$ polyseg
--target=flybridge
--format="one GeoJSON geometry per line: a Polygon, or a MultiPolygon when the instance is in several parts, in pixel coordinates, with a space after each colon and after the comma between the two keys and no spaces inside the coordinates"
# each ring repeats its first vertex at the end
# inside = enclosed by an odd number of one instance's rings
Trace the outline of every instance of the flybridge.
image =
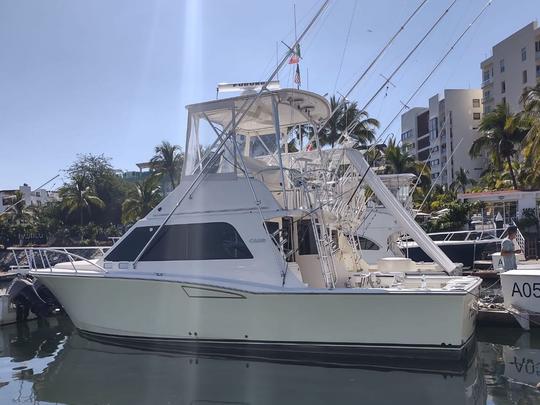
{"type": "MultiPolygon", "coordinates": [[[[225,92],[231,92],[246,91],[253,92],[260,91],[266,82],[264,81],[259,81],[257,82],[250,82],[228,83],[218,83],[216,90],[217,94],[225,92]]],[[[275,80],[276,81],[270,81],[267,86],[267,90],[279,90],[281,87],[279,81],[275,80]]]]}

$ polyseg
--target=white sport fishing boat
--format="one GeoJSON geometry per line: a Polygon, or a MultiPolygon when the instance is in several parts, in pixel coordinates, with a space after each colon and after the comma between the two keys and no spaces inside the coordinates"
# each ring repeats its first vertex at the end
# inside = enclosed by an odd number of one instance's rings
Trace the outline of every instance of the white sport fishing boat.
{"type": "Polygon", "coordinates": [[[262,350],[351,351],[364,348],[370,354],[382,353],[393,356],[461,356],[473,340],[477,312],[476,299],[480,283],[479,278],[438,275],[406,274],[399,259],[387,266],[388,272],[360,272],[358,251],[354,246],[354,233],[363,214],[365,199],[358,186],[364,180],[395,217],[446,272],[456,267],[432,242],[370,168],[359,151],[344,146],[334,150],[288,153],[286,146],[292,129],[304,124],[314,128],[312,141],[318,143],[317,131],[330,115],[328,100],[316,94],[294,89],[282,89],[189,105],[185,161],[181,184],[144,218],[137,222],[100,260],[72,261],[30,271],[54,293],[78,329],[102,337],[161,343],[193,343],[262,350]],[[202,140],[213,144],[203,152],[202,140]]]}

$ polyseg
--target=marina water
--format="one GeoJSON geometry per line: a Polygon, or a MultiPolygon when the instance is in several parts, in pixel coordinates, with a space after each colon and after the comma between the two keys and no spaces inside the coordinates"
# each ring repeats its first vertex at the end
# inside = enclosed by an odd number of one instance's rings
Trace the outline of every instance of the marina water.
{"type": "Polygon", "coordinates": [[[470,404],[540,404],[540,392],[535,387],[540,381],[540,334],[521,333],[519,329],[479,329],[477,351],[469,366],[460,371],[409,370],[377,365],[345,367],[283,363],[264,360],[199,356],[195,355],[142,350],[92,341],[80,335],[65,316],[0,327],[0,404],[282,404],[470,404]]]}

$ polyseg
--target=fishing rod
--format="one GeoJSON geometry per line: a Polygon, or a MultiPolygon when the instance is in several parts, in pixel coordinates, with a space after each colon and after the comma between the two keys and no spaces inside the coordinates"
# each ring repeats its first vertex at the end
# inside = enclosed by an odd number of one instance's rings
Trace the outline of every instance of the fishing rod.
{"type": "MultiPolygon", "coordinates": [[[[16,207],[19,204],[24,201],[24,198],[22,198],[10,206],[9,206],[2,212],[0,212],[0,217],[5,214],[11,209],[16,207]]],[[[56,175],[44,183],[36,188],[36,190],[38,190],[44,187],[55,179],[61,175],[59,174],[56,175]]]]}
{"type": "Polygon", "coordinates": [[[218,137],[208,149],[203,157],[202,162],[206,159],[206,163],[201,167],[197,175],[180,198],[171,211],[164,219],[148,241],[141,250],[133,262],[133,268],[135,268],[140,259],[150,246],[177,209],[185,199],[189,195],[195,190],[206,175],[207,168],[213,164],[219,155],[219,152],[228,140],[234,133],[237,127],[247,114],[250,109],[260,97],[270,83],[285,64],[292,54],[294,50],[328,6],[330,0],[325,0],[315,15],[291,47],[286,51],[284,56],[278,66],[277,66],[261,88],[254,97],[246,99],[240,108],[241,112],[237,121],[233,118],[222,131],[224,137],[218,137]],[[212,155],[212,148],[217,147],[216,151],[212,155]]]}

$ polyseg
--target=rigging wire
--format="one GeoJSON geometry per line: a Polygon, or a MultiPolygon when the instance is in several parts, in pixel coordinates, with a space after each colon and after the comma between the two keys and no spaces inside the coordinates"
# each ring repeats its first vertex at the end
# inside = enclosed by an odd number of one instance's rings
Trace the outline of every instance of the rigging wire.
{"type": "Polygon", "coordinates": [[[419,212],[421,211],[424,205],[432,191],[437,183],[438,180],[443,172],[446,168],[448,164],[451,160],[454,154],[457,150],[461,144],[464,138],[462,138],[456,146],[452,152],[448,160],[446,161],[434,182],[432,182],[432,184],[429,190],[421,204],[419,208],[419,212]]]}
{"type": "Polygon", "coordinates": [[[447,51],[432,69],[419,85],[392,119],[383,130],[374,144],[369,150],[375,147],[375,146],[382,138],[382,137],[395,121],[395,120],[401,116],[401,114],[411,102],[414,98],[447,58],[471,28],[480,18],[491,4],[493,0],[489,0],[471,22],[455,41],[447,51]]]}
{"type": "MultiPolygon", "coordinates": [[[[4,211],[0,212],[0,217],[5,214],[10,210],[14,208],[22,202],[24,201],[24,198],[21,198],[21,199],[17,201],[11,205],[7,207],[4,211]]],[[[56,175],[44,183],[36,188],[35,190],[38,190],[44,187],[51,182],[60,176],[60,174],[58,174],[56,175]]]]}
{"type": "Polygon", "coordinates": [[[349,41],[350,37],[351,30],[354,19],[356,13],[356,9],[358,4],[358,0],[355,0],[354,6],[351,14],[351,18],[349,24],[346,36],[346,38],[344,46],[342,53],[340,62],[337,76],[334,84],[334,88],[333,93],[335,93],[336,92],[337,84],[339,80],[341,73],[349,41]]]}
{"type": "Polygon", "coordinates": [[[339,102],[326,120],[320,125],[320,129],[316,132],[315,136],[319,136],[326,125],[330,120],[343,106],[347,101],[347,99],[354,90],[372,69],[387,50],[405,29],[410,22],[418,13],[427,2],[429,0],[423,0],[407,18],[401,26],[386,43],[375,57],[359,76],[346,93],[342,97],[339,102]]]}
{"type": "MultiPolygon", "coordinates": [[[[416,51],[424,42],[440,23],[448,14],[455,4],[456,4],[457,0],[453,0],[452,2],[446,9],[430,27],[423,36],[394,70],[386,79],[384,82],[368,101],[361,109],[361,111],[365,111],[378,95],[383,91],[385,87],[400,70],[416,51]]],[[[347,128],[345,133],[351,133],[356,127],[359,123],[358,120],[354,120],[347,128]]]]}

